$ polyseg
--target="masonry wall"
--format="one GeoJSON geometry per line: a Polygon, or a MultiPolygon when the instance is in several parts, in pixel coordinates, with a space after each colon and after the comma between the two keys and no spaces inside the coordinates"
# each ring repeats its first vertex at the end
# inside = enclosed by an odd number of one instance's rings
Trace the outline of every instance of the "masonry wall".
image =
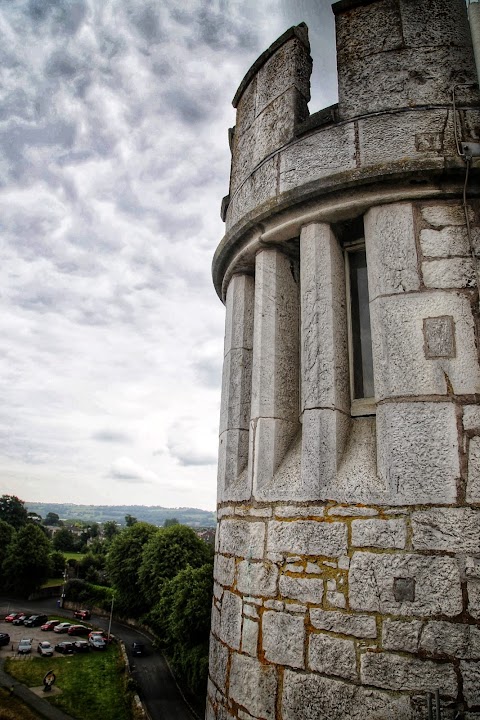
{"type": "MultiPolygon", "coordinates": [[[[462,3],[424,0],[343,0],[335,5],[338,38],[348,57],[339,53],[340,103],[327,127],[310,127],[304,140],[284,137],[276,158],[265,158],[245,171],[250,179],[273,160],[278,163],[302,143],[309,145],[311,162],[297,162],[290,196],[277,187],[276,203],[266,206],[261,195],[252,194],[254,210],[241,211],[235,224],[229,223],[214,264],[217,288],[223,288],[227,307],[218,482],[218,518],[207,718],[256,718],[264,720],[426,718],[426,694],[440,689],[443,718],[480,718],[480,369],[478,361],[478,242],[480,230],[477,172],[473,166],[467,209],[461,201],[465,167],[446,131],[455,118],[444,93],[444,76],[471,78],[473,71],[462,3]],[[305,172],[318,172],[317,158],[335,152],[335,143],[350,122],[356,145],[360,123],[393,122],[388,112],[358,120],[368,81],[362,58],[382,54],[388,67],[403,68],[418,90],[439,101],[433,110],[404,82],[403,101],[422,107],[404,112],[396,130],[382,135],[384,149],[391,140],[395,155],[390,164],[375,162],[365,175],[357,163],[326,168],[330,185],[305,182],[305,172]],[[356,416],[351,409],[344,243],[361,227],[367,255],[375,388],[374,414],[356,416]],[[444,117],[442,137],[430,136],[428,148],[415,140],[432,112],[444,117]],[[413,34],[413,7],[428,32],[413,34]],[[421,53],[423,80],[412,74],[421,53]],[[347,103],[348,82],[360,105],[347,103]],[[261,228],[252,223],[255,212],[262,218],[261,228]],[[421,48],[412,54],[410,42],[421,48]]],[[[237,94],[237,124],[243,122],[242,98],[257,98],[261,70],[276,58],[290,82],[289,91],[303,102],[309,93],[299,81],[310,68],[304,28],[286,34],[251,68],[237,94]]],[[[476,89],[465,88],[458,121],[462,139],[475,133],[476,89]]],[[[306,116],[302,105],[301,120],[293,112],[288,119],[293,137],[306,116]]],[[[234,153],[231,190],[236,185],[240,164],[234,153]]],[[[371,103],[385,103],[370,85],[371,103]]]]}

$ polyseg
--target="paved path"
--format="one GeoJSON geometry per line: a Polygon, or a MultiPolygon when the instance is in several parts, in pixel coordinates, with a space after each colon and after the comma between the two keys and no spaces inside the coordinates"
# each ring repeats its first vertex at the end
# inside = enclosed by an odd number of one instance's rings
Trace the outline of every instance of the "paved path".
{"type": "Polygon", "coordinates": [[[4,663],[4,659],[0,659],[0,686],[7,688],[13,688],[13,694],[22,700],[36,712],[41,716],[50,720],[74,720],[68,715],[59,709],[51,705],[48,701],[43,698],[38,696],[24,685],[13,679],[10,675],[5,672],[3,667],[4,663]]]}

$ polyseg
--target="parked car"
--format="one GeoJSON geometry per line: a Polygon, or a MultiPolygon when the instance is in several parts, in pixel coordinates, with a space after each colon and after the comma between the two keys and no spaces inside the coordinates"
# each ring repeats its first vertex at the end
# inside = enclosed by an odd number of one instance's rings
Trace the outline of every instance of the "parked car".
{"type": "Polygon", "coordinates": [[[46,622],[47,622],[49,616],[45,615],[41,614],[42,615],[33,615],[28,618],[28,619],[24,621],[24,626],[27,627],[35,627],[40,626],[46,622]]]}
{"type": "Polygon", "coordinates": [[[5,617],[4,621],[9,623],[13,622],[16,618],[25,614],[22,612],[12,612],[5,617]]]}
{"type": "Polygon", "coordinates": [[[56,625],[53,629],[55,633],[66,633],[71,626],[73,624],[66,622],[60,622],[60,623],[56,625]]]}
{"type": "Polygon", "coordinates": [[[99,630],[92,630],[91,632],[90,630],[88,637],[89,639],[94,636],[96,635],[102,637],[106,642],[108,639],[108,635],[105,631],[99,630]]]}
{"type": "Polygon", "coordinates": [[[53,630],[55,626],[57,626],[62,621],[58,620],[48,620],[47,622],[42,625],[41,624],[40,630],[42,631],[46,631],[53,630]]]}
{"type": "Polygon", "coordinates": [[[89,620],[91,617],[91,612],[88,610],[75,610],[73,614],[74,618],[80,619],[83,620],[89,620]]]}
{"type": "Polygon", "coordinates": [[[103,650],[106,648],[106,644],[105,640],[100,636],[102,635],[94,634],[93,636],[89,637],[89,641],[88,641],[91,647],[96,650],[103,650]]]}
{"type": "Polygon", "coordinates": [[[63,641],[55,645],[55,651],[56,651],[62,654],[73,654],[74,650],[74,643],[66,641],[63,641]]]}
{"type": "Polygon", "coordinates": [[[49,657],[53,655],[53,648],[50,643],[51,642],[45,641],[43,641],[38,644],[37,651],[41,656],[44,656],[49,657]]]}
{"type": "Polygon", "coordinates": [[[4,646],[9,645],[10,641],[10,635],[6,633],[0,633],[0,646],[4,646]]]}
{"type": "Polygon", "coordinates": [[[25,613],[20,613],[12,622],[12,624],[17,626],[19,625],[23,625],[25,620],[29,618],[28,617],[25,613]]]}
{"type": "Polygon", "coordinates": [[[74,648],[74,652],[89,652],[90,648],[88,641],[84,640],[78,640],[73,643],[74,648]]]}
{"type": "Polygon", "coordinates": [[[32,640],[27,638],[20,640],[19,644],[18,645],[17,652],[20,654],[26,654],[31,653],[32,647],[32,640]]]}
{"type": "Polygon", "coordinates": [[[70,635],[88,635],[90,632],[90,628],[87,627],[82,625],[72,625],[68,628],[67,633],[70,635]]]}
{"type": "Polygon", "coordinates": [[[141,656],[145,654],[145,645],[142,643],[137,642],[133,642],[132,645],[132,654],[136,656],[141,656]]]}

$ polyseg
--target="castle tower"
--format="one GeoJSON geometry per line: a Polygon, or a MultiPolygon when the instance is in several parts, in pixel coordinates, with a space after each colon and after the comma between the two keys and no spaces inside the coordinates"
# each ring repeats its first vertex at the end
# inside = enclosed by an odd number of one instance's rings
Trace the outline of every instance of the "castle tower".
{"type": "Polygon", "coordinates": [[[217,292],[227,306],[218,474],[218,519],[207,718],[250,720],[414,720],[427,717],[427,693],[441,692],[442,718],[480,718],[480,427],[478,341],[478,271],[474,255],[479,242],[478,163],[461,144],[480,142],[479,93],[464,0],[342,0],[332,5],[336,18],[339,104],[309,116],[311,60],[306,26],[288,29],[250,68],[235,95],[236,125],[231,134],[232,162],[230,192],[222,206],[227,231],[214,257],[213,276],[217,292]],[[468,202],[461,201],[466,181],[468,202]]]}

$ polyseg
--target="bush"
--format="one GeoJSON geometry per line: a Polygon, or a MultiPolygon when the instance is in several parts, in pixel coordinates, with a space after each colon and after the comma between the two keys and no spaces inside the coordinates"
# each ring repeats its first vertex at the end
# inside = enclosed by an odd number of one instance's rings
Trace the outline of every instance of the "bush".
{"type": "Polygon", "coordinates": [[[91,607],[93,606],[101,608],[107,611],[110,610],[112,600],[113,592],[111,588],[90,583],[84,580],[77,579],[73,579],[68,581],[65,587],[65,600],[73,602],[78,602],[91,607]]]}

